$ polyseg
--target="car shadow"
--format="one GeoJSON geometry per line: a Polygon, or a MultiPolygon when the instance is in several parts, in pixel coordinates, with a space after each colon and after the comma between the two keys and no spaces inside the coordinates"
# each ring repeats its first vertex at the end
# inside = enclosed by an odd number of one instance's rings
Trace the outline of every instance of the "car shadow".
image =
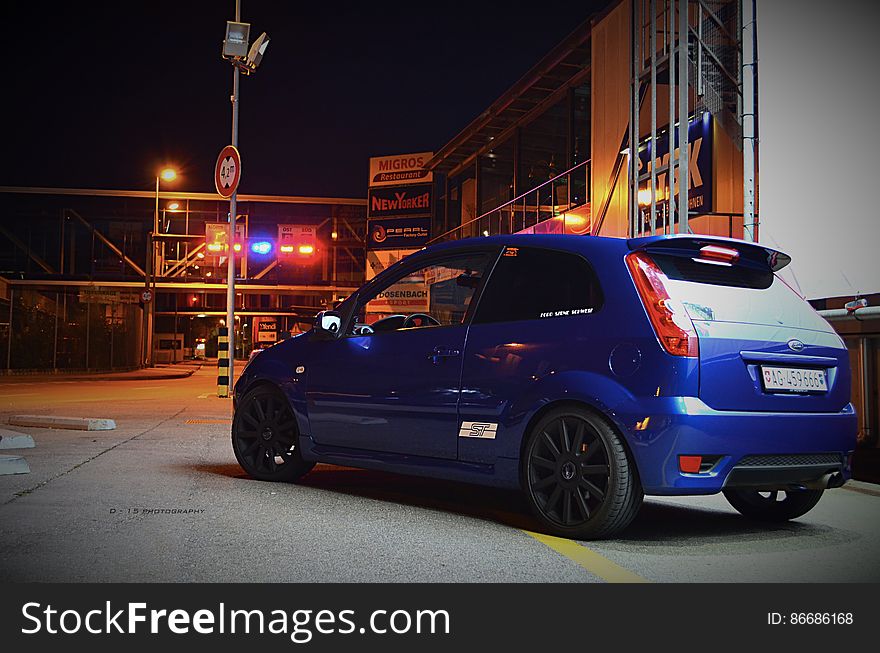
{"type": "MultiPolygon", "coordinates": [[[[451,513],[497,523],[509,527],[532,531],[541,531],[540,524],[530,514],[525,498],[517,491],[388,472],[320,464],[294,485],[323,491],[451,513]]],[[[802,543],[795,548],[814,546],[806,541],[818,538],[825,544],[852,541],[860,536],[851,532],[801,521],[778,523],[759,522],[747,519],[732,510],[728,511],[669,503],[647,497],[632,525],[614,539],[603,541],[603,546],[611,548],[618,544],[629,551],[633,548],[669,547],[674,543],[686,543],[688,547],[732,543],[764,542],[770,547],[780,545],[780,540],[789,540],[788,547],[796,540],[802,543]]],[[[202,464],[187,467],[198,472],[253,482],[237,464],[202,464]]]]}

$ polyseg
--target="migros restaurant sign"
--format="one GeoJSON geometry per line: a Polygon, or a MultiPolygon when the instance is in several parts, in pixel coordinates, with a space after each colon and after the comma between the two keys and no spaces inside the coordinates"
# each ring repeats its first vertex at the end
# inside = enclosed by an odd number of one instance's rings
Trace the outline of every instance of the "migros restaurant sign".
{"type": "Polygon", "coordinates": [[[376,157],[370,158],[370,173],[369,186],[372,187],[431,182],[433,178],[432,172],[424,169],[424,165],[433,157],[433,152],[418,153],[376,157]]]}

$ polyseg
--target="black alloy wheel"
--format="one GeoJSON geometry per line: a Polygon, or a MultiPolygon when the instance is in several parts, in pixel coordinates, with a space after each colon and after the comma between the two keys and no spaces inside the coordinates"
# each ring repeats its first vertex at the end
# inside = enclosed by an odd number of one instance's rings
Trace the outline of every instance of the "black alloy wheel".
{"type": "Polygon", "coordinates": [[[621,439],[609,424],[593,413],[579,408],[552,410],[532,429],[524,451],[523,484],[531,509],[551,533],[578,539],[594,539],[608,536],[626,527],[636,515],[643,496],[635,469],[629,460],[621,439]]]}
{"type": "Polygon", "coordinates": [[[236,459],[249,476],[259,480],[276,481],[293,481],[307,473],[315,465],[302,459],[298,445],[299,434],[296,420],[288,401],[278,389],[268,386],[258,386],[243,397],[235,412],[232,427],[232,443],[236,459]]]}

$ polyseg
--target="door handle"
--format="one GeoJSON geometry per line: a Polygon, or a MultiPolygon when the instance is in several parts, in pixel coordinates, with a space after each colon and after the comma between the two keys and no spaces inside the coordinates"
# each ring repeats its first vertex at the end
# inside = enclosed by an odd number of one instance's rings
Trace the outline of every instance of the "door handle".
{"type": "Polygon", "coordinates": [[[432,353],[428,355],[428,359],[434,364],[439,364],[442,359],[445,358],[456,357],[460,355],[460,350],[446,347],[435,347],[432,353]]]}

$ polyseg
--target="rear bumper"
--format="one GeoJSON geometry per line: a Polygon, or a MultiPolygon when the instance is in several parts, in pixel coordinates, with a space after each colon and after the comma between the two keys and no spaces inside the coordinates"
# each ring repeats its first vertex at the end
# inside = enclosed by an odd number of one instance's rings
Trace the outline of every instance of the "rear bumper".
{"type": "Polygon", "coordinates": [[[857,427],[855,412],[850,404],[840,413],[756,413],[714,410],[698,399],[691,397],[650,399],[644,412],[616,416],[623,424],[637,465],[644,490],[647,494],[666,495],[713,494],[726,487],[763,486],[807,483],[820,479],[827,474],[839,473],[842,481],[850,478],[849,457],[855,447],[857,427]],[[720,457],[709,471],[699,473],[682,473],[679,468],[679,455],[692,456],[696,455],[720,457]],[[797,457],[804,454],[824,454],[819,457],[797,457]],[[754,457],[773,455],[783,456],[763,459],[754,457]]]}
{"type": "Polygon", "coordinates": [[[838,487],[844,483],[847,478],[846,459],[836,455],[838,462],[821,465],[778,465],[757,466],[737,464],[729,471],[724,483],[725,488],[747,487],[751,488],[782,489],[789,487],[800,487],[814,489],[824,489],[838,487]]]}

